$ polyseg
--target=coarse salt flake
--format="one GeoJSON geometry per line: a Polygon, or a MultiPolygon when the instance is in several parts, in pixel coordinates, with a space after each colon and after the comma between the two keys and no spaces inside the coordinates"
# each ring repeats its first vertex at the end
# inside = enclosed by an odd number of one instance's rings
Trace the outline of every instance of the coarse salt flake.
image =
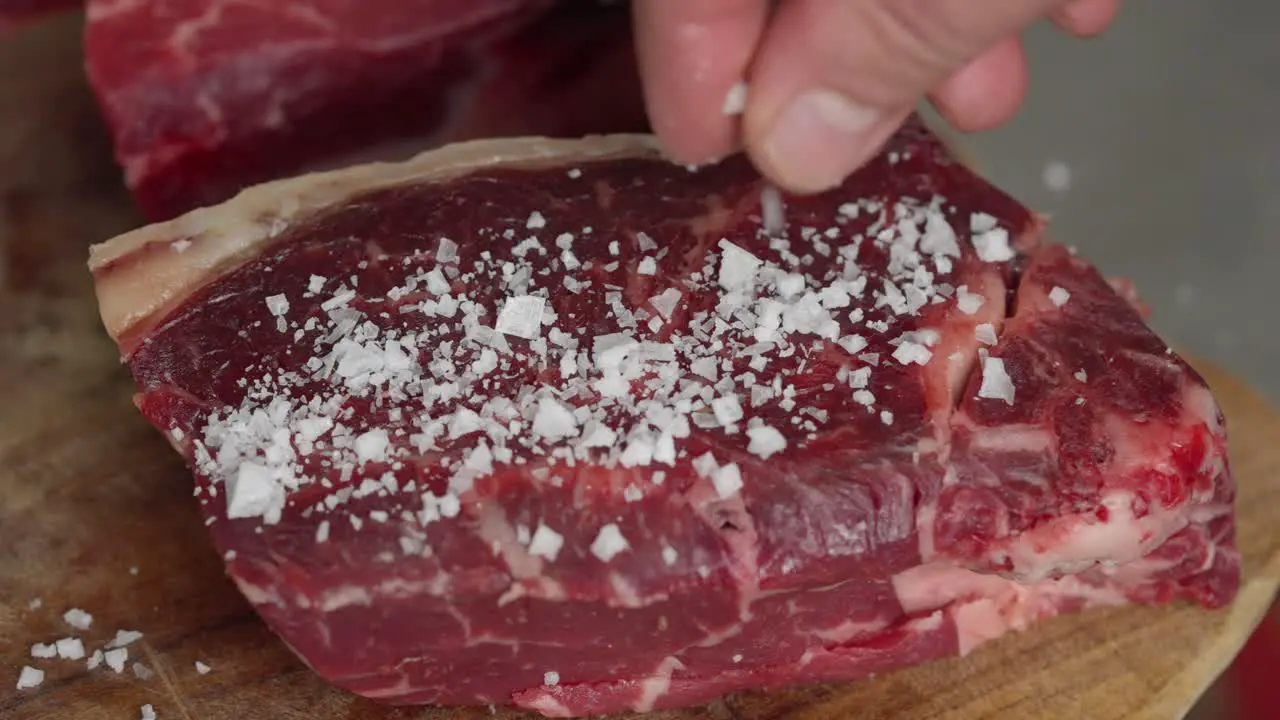
{"type": "Polygon", "coordinates": [[[649,303],[658,314],[665,320],[669,320],[676,308],[682,296],[681,291],[675,288],[668,288],[658,295],[649,298],[649,303]]]}
{"type": "Polygon", "coordinates": [[[152,705],[150,704],[145,704],[141,706],[141,720],[157,720],[157,715],[152,705]]]}
{"type": "Polygon", "coordinates": [[[845,351],[852,355],[857,354],[867,347],[867,342],[863,336],[856,334],[852,334],[840,338],[837,342],[845,351]]]}
{"type": "Polygon", "coordinates": [[[465,436],[482,428],[482,420],[476,412],[466,407],[458,407],[451,419],[448,426],[448,437],[454,439],[465,436]]]}
{"type": "Polygon", "coordinates": [[[715,357],[710,357],[699,358],[693,361],[690,365],[691,372],[714,382],[718,379],[718,363],[715,357]]]}
{"type": "Polygon", "coordinates": [[[712,403],[712,410],[717,421],[723,426],[731,425],[741,419],[744,414],[740,403],[737,397],[732,395],[726,395],[715,399],[712,403]]]}
{"type": "Polygon", "coordinates": [[[602,424],[595,424],[590,430],[585,433],[581,441],[581,446],[586,448],[599,447],[611,447],[616,443],[617,437],[616,433],[608,427],[602,424]]]}
{"type": "Polygon", "coordinates": [[[528,217],[526,224],[526,229],[539,229],[545,227],[546,223],[545,217],[539,211],[533,211],[528,217]]]}
{"type": "Polygon", "coordinates": [[[380,462],[386,459],[386,454],[390,444],[388,430],[380,428],[376,428],[363,433],[355,438],[354,447],[358,462],[362,463],[375,462],[380,462]]]}
{"type": "Polygon", "coordinates": [[[458,247],[457,243],[446,237],[441,237],[437,248],[436,257],[437,262],[447,263],[457,258],[457,253],[458,247]]]}
{"type": "Polygon", "coordinates": [[[957,290],[957,306],[960,311],[967,315],[974,315],[985,303],[985,298],[983,295],[970,292],[966,286],[962,285],[957,290]]]}
{"type": "Polygon", "coordinates": [[[892,355],[895,360],[904,365],[908,365],[913,363],[921,365],[926,365],[932,357],[932,352],[924,345],[908,341],[903,341],[895,350],[892,355]]]}
{"type": "Polygon", "coordinates": [[[554,562],[563,546],[564,540],[562,535],[541,522],[533,534],[528,546],[528,552],[532,555],[554,562]]]}
{"type": "Polygon", "coordinates": [[[770,237],[780,237],[783,233],[785,222],[785,205],[780,191],[776,186],[766,185],[761,192],[761,202],[762,224],[765,231],[770,237]]]}
{"type": "Polygon", "coordinates": [[[558,672],[554,671],[546,671],[543,677],[545,685],[552,686],[558,685],[560,681],[560,676],[558,672]]]}
{"type": "Polygon", "coordinates": [[[117,673],[122,673],[128,656],[128,650],[125,648],[118,648],[107,650],[104,655],[105,661],[108,667],[117,673]]]}
{"type": "Polygon", "coordinates": [[[540,334],[543,313],[546,302],[545,298],[527,295],[508,298],[498,316],[495,326],[497,332],[528,340],[532,340],[540,334]]]}
{"type": "Polygon", "coordinates": [[[1004,400],[1008,404],[1013,405],[1015,394],[1015,389],[1011,379],[1006,370],[1003,360],[999,358],[988,357],[983,359],[981,384],[978,393],[979,398],[1004,400]]]}
{"type": "Polygon", "coordinates": [[[196,669],[199,674],[203,675],[208,673],[211,671],[211,667],[205,663],[197,660],[194,664],[196,669]]]}
{"type": "Polygon", "coordinates": [[[718,245],[722,252],[718,276],[718,282],[723,289],[731,291],[740,291],[749,290],[753,285],[762,262],[749,252],[726,240],[721,240],[718,245]]]}
{"type": "Polygon", "coordinates": [[[720,499],[726,499],[733,496],[743,487],[743,483],[740,470],[736,463],[729,463],[714,470],[711,474],[711,481],[720,499]]]}
{"type": "Polygon", "coordinates": [[[83,630],[89,629],[93,621],[93,616],[82,609],[78,608],[72,608],[64,613],[63,618],[66,623],[76,629],[83,630]]]}
{"type": "Polygon", "coordinates": [[[959,257],[960,253],[955,232],[944,216],[939,211],[927,212],[924,236],[919,241],[920,250],[926,253],[948,257],[959,257]]]}
{"type": "Polygon", "coordinates": [[[629,438],[627,445],[617,461],[624,467],[646,466],[652,463],[657,447],[656,439],[649,433],[640,433],[629,438]]]}
{"type": "Polygon", "coordinates": [[[242,462],[239,467],[235,479],[227,493],[227,516],[232,519],[258,517],[266,515],[275,505],[282,491],[272,476],[271,470],[257,463],[251,462],[242,462]]]}
{"type": "Polygon", "coordinates": [[[731,86],[727,92],[722,104],[722,113],[726,115],[733,116],[742,114],[746,108],[748,88],[747,84],[742,81],[738,81],[731,86]]]}
{"type": "Polygon", "coordinates": [[[576,420],[572,412],[560,402],[551,397],[544,397],[539,401],[538,409],[533,421],[532,428],[533,433],[545,439],[553,441],[575,436],[580,432],[576,420]]]}
{"type": "Polygon", "coordinates": [[[657,268],[656,260],[652,257],[645,257],[639,262],[637,269],[638,274],[651,276],[656,274],[657,268]]]}
{"type": "Polygon", "coordinates": [[[993,227],[989,229],[974,232],[972,240],[975,251],[981,261],[990,263],[1003,262],[1013,259],[1016,255],[1010,245],[1008,231],[999,227],[993,227]]]}
{"type": "Polygon", "coordinates": [[[976,212],[971,214],[970,219],[970,228],[971,232],[976,233],[985,232],[996,227],[998,222],[994,216],[984,212],[976,212]]]}
{"type": "Polygon", "coordinates": [[[285,295],[279,293],[278,295],[270,296],[265,299],[266,306],[271,315],[278,317],[285,315],[289,309],[289,302],[285,295]]]}
{"type": "Polygon", "coordinates": [[[126,630],[118,630],[113,639],[106,644],[106,648],[123,648],[142,638],[144,634],[138,631],[126,630]]]}
{"type": "Polygon", "coordinates": [[[983,323],[975,326],[975,338],[981,343],[988,345],[995,345],[997,342],[997,336],[993,325],[989,323],[983,323]]]}
{"type": "Polygon", "coordinates": [[[593,360],[598,369],[605,371],[620,367],[627,355],[639,348],[639,342],[626,333],[612,333],[594,337],[593,349],[593,360]]]}
{"type": "Polygon", "coordinates": [[[748,451],[764,459],[768,458],[784,450],[787,445],[786,439],[777,429],[767,426],[758,426],[747,429],[746,433],[749,439],[748,451]]]}
{"type": "Polygon", "coordinates": [[[1055,286],[1049,293],[1048,296],[1055,306],[1060,307],[1066,304],[1070,297],[1070,292],[1064,288],[1055,286]]]}
{"type": "Polygon", "coordinates": [[[55,646],[58,657],[71,660],[81,659],[85,657],[85,652],[83,643],[79,638],[73,637],[67,637],[55,641],[55,646]]]}
{"type": "Polygon", "coordinates": [[[610,562],[614,557],[630,548],[629,543],[616,524],[610,522],[601,528],[590,547],[592,553],[603,562],[610,562]]]}
{"type": "Polygon", "coordinates": [[[16,689],[20,690],[36,688],[43,682],[45,675],[44,671],[30,666],[25,666],[21,669],[16,686],[16,689]]]}
{"type": "Polygon", "coordinates": [[[44,659],[52,658],[57,656],[57,650],[54,644],[36,643],[31,646],[30,654],[33,658],[44,659]]]}
{"type": "Polygon", "coordinates": [[[434,268],[426,274],[427,289],[432,295],[441,296],[451,293],[452,285],[444,274],[440,268],[434,268]]]}

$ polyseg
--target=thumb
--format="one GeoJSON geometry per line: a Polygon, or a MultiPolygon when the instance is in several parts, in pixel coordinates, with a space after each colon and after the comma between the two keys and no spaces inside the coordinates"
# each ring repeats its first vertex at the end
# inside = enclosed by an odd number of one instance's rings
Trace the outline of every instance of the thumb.
{"type": "MultiPolygon", "coordinates": [[[[835,186],[876,152],[926,94],[963,67],[1059,5],[1062,0],[791,0],[781,3],[760,47],[752,71],[750,97],[744,120],[743,137],[749,153],[761,170],[787,189],[798,192],[816,192],[835,186]]],[[[1020,53],[1003,51],[979,64],[986,70],[999,58],[1014,58],[1010,84],[1020,96],[1023,76],[1020,53]]]]}

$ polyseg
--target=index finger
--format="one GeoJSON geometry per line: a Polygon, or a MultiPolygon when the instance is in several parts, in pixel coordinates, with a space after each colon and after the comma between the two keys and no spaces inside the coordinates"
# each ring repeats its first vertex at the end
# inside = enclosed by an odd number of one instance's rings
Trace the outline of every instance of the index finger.
{"type": "Polygon", "coordinates": [[[743,81],[768,18],[769,0],[642,0],[632,3],[639,63],[650,120],[667,153],[680,162],[704,162],[727,155],[738,147],[739,118],[723,113],[725,98],[736,83],[743,81]]]}

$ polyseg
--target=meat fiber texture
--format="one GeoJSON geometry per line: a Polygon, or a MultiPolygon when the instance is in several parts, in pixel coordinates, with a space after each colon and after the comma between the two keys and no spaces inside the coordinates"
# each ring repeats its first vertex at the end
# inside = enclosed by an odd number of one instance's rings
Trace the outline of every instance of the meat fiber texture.
{"type": "Polygon", "coordinates": [[[81,0],[0,0],[0,37],[20,26],[40,19],[82,6],[81,0]]]}
{"type": "Polygon", "coordinates": [[[641,131],[647,127],[632,50],[626,8],[581,1],[527,0],[318,0],[248,3],[231,0],[90,0],[85,43],[89,76],[113,135],[116,156],[141,209],[154,221],[227,199],[245,186],[306,171],[378,159],[403,160],[424,149],[462,139],[529,134],[574,137],[589,133],[641,131]]]}
{"type": "Polygon", "coordinates": [[[773,190],[741,156],[695,170],[667,163],[647,136],[464,143],[401,165],[358,168],[255,188],[228,204],[138,231],[95,249],[93,264],[104,319],[138,385],[137,406],[194,468],[196,497],[230,575],[272,629],[328,682],[388,703],[509,704],[555,717],[691,706],[735,690],[850,679],[960,653],[1051,615],[1105,605],[1191,601],[1213,609],[1232,600],[1240,580],[1223,418],[1204,382],[1083,259],[1046,240],[1038,217],[952,160],[934,136],[912,121],[879,157],[833,192],[792,198],[773,190]]]}

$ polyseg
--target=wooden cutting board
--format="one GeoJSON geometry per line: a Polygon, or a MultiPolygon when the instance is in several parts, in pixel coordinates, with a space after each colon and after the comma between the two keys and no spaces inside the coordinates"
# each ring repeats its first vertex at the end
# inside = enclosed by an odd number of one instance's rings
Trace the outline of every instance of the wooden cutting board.
{"type": "MultiPolygon", "coordinates": [[[[100,328],[84,263],[88,246],[140,222],[124,194],[80,71],[75,18],[0,41],[0,639],[0,717],[24,719],[90,720],[138,718],[141,705],[151,703],[160,717],[193,720],[437,719],[494,717],[486,710],[391,709],[333,690],[316,678],[261,624],[225,576],[200,521],[185,470],[173,452],[130,406],[131,384],[100,328]],[[87,672],[84,661],[31,659],[29,645],[75,634],[91,649],[101,647],[119,628],[144,632],[129,654],[154,674],[148,679],[104,668],[87,672]],[[15,691],[18,670],[26,663],[46,669],[45,683],[36,690],[15,691]],[[61,618],[73,606],[95,616],[89,631],[73,631],[61,618]],[[207,675],[196,672],[197,660],[212,666],[207,675]]],[[[851,718],[1017,718],[1180,718],[1237,652],[1280,586],[1280,416],[1245,385],[1212,365],[1201,364],[1230,421],[1232,459],[1240,488],[1239,525],[1247,582],[1235,606],[1214,614],[1190,607],[1118,609],[1057,619],[957,660],[939,662],[857,683],[732,696],[703,709],[651,715],[650,720],[839,720],[851,718]]]]}

